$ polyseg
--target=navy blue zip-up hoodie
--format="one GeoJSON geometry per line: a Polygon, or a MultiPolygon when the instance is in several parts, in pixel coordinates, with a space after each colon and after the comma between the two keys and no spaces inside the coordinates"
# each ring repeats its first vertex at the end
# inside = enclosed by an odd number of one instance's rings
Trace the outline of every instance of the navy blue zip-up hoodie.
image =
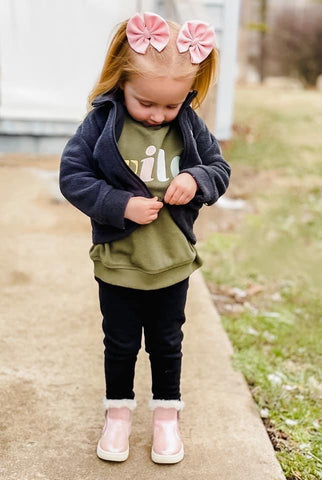
{"type": "MultiPolygon", "coordinates": [[[[123,238],[135,230],[140,225],[124,217],[124,212],[129,199],[133,196],[153,197],[148,187],[126,164],[120,154],[117,145],[123,126],[125,109],[122,90],[118,90],[114,93],[106,93],[96,98],[93,103],[94,108],[86,117],[66,145],[62,154],[60,169],[60,189],[65,198],[76,207],[91,218],[92,228],[92,239],[94,244],[106,243],[123,238]]],[[[211,205],[225,192],[229,182],[230,167],[222,157],[220,148],[216,139],[209,131],[204,123],[189,105],[197,91],[189,93],[175,120],[182,134],[183,148],[179,168],[181,173],[186,172],[192,175],[199,187],[195,197],[186,205],[166,205],[173,219],[192,244],[197,242],[192,228],[202,204],[211,205]]]]}

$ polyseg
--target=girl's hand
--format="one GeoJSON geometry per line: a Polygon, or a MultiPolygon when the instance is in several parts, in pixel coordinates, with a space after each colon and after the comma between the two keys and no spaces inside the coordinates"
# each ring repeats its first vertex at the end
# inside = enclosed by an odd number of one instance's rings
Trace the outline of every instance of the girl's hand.
{"type": "Polygon", "coordinates": [[[198,186],[196,182],[192,176],[188,173],[183,173],[176,176],[171,182],[166,192],[164,199],[165,202],[171,205],[181,205],[186,204],[193,199],[196,193],[198,186]]]}
{"type": "Polygon", "coordinates": [[[127,205],[124,213],[124,217],[133,221],[139,224],[148,224],[155,220],[158,216],[159,211],[163,206],[162,202],[158,201],[158,197],[150,198],[143,197],[139,196],[131,197],[127,205]]]}

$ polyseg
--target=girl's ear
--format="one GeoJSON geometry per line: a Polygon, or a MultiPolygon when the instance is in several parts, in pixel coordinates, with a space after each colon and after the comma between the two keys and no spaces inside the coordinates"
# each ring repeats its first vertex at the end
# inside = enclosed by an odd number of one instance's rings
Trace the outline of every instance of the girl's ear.
{"type": "Polygon", "coordinates": [[[119,84],[119,88],[122,90],[124,90],[125,86],[126,80],[122,79],[124,80],[121,80],[119,84]]]}

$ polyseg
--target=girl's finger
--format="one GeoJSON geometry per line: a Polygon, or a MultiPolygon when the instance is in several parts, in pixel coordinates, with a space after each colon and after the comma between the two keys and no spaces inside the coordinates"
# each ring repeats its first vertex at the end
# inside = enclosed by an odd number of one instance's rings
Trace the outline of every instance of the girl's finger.
{"type": "Polygon", "coordinates": [[[169,195],[168,203],[171,204],[175,204],[177,200],[178,200],[181,195],[181,193],[178,189],[174,189],[170,196],[169,195]]]}
{"type": "Polygon", "coordinates": [[[158,215],[156,214],[152,215],[150,215],[146,221],[145,223],[148,224],[157,219],[158,217],[158,215]]]}
{"type": "Polygon", "coordinates": [[[164,200],[166,203],[170,203],[170,202],[175,191],[176,190],[173,184],[171,183],[168,188],[165,195],[164,200]]]}
{"type": "Polygon", "coordinates": [[[184,193],[182,193],[177,199],[175,204],[177,205],[181,205],[186,203],[187,201],[187,195],[184,193]]]}
{"type": "Polygon", "coordinates": [[[162,202],[158,202],[156,203],[151,205],[150,209],[153,211],[158,211],[163,207],[163,203],[162,202]]]}
{"type": "Polygon", "coordinates": [[[173,194],[171,199],[171,203],[174,204],[179,204],[181,198],[183,198],[187,195],[186,194],[181,188],[177,188],[173,194]]]}

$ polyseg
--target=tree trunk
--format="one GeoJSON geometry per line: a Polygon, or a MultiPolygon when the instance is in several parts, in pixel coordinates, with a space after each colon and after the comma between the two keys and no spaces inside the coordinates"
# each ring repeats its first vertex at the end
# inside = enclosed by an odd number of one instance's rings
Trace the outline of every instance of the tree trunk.
{"type": "Polygon", "coordinates": [[[265,67],[266,51],[266,47],[267,17],[267,0],[260,0],[259,12],[261,28],[260,33],[260,37],[259,41],[260,45],[260,53],[258,67],[259,71],[259,75],[261,83],[265,80],[265,67]]]}

